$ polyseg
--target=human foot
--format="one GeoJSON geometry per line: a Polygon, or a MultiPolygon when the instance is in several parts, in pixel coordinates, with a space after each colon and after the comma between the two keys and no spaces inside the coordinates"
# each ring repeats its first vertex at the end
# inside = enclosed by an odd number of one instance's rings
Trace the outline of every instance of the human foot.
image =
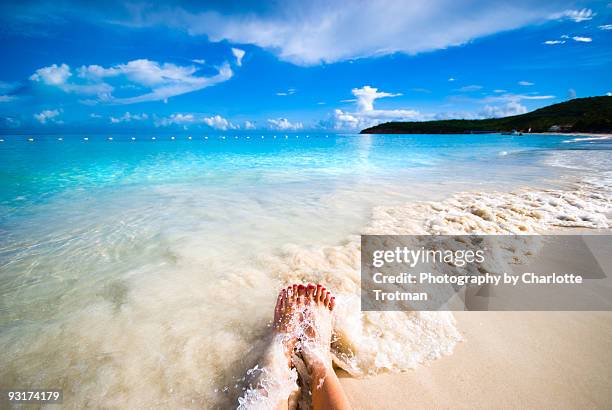
{"type": "Polygon", "coordinates": [[[287,358],[289,367],[291,367],[291,359],[293,351],[297,343],[298,339],[296,330],[302,319],[303,301],[299,301],[299,289],[305,287],[302,285],[293,285],[283,289],[279,293],[275,309],[273,327],[275,335],[280,338],[283,345],[284,354],[287,358]]]}
{"type": "Polygon", "coordinates": [[[301,355],[309,371],[313,375],[325,374],[327,370],[331,370],[331,356],[330,349],[332,333],[332,311],[335,305],[335,297],[321,285],[314,285],[310,284],[306,287],[298,290],[299,301],[303,300],[304,306],[303,315],[301,323],[300,341],[301,345],[301,355]]]}

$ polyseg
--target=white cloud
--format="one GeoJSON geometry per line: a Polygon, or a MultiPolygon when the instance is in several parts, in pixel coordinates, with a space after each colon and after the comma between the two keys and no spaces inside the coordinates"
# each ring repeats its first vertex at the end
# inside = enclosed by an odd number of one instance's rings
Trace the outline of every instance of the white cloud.
{"type": "Polygon", "coordinates": [[[15,100],[17,97],[13,95],[0,95],[0,103],[7,102],[9,102],[15,100]]]}
{"type": "Polygon", "coordinates": [[[284,118],[280,118],[276,119],[267,119],[268,124],[271,129],[280,130],[297,130],[303,128],[303,124],[301,122],[297,122],[291,123],[288,119],[284,118]]]}
{"type": "Polygon", "coordinates": [[[278,96],[287,96],[295,94],[296,90],[292,88],[291,88],[286,91],[278,92],[275,94],[278,96]]]}
{"type": "Polygon", "coordinates": [[[65,84],[67,80],[72,74],[70,68],[67,64],[61,64],[59,67],[57,64],[53,64],[53,65],[36,70],[34,74],[30,76],[30,80],[42,82],[48,85],[61,85],[65,84]]]}
{"type": "Polygon", "coordinates": [[[607,91],[606,96],[612,96],[612,92],[608,92],[607,91]]]}
{"type": "Polygon", "coordinates": [[[463,86],[456,91],[465,92],[477,91],[483,88],[482,86],[478,85],[469,85],[467,86],[463,86]]]}
{"type": "Polygon", "coordinates": [[[563,40],[548,40],[543,43],[547,45],[553,45],[564,44],[567,42],[563,40]]]}
{"type": "Polygon", "coordinates": [[[495,93],[503,93],[507,91],[508,90],[500,89],[496,89],[492,91],[495,93]]]}
{"type": "Polygon", "coordinates": [[[612,30],[612,24],[605,24],[607,25],[602,25],[598,26],[599,29],[604,30],[612,30]]]}
{"type": "Polygon", "coordinates": [[[230,129],[234,129],[239,128],[233,124],[229,121],[219,115],[216,115],[212,117],[206,117],[202,119],[205,124],[215,129],[224,130],[230,129]]]}
{"type": "Polygon", "coordinates": [[[100,115],[96,113],[92,113],[88,116],[91,118],[96,119],[102,118],[102,115],[100,115]]]}
{"type": "Polygon", "coordinates": [[[568,89],[567,95],[568,99],[572,99],[576,98],[576,91],[574,89],[570,88],[571,89],[568,89]]]}
{"type": "Polygon", "coordinates": [[[242,66],[242,60],[245,54],[245,51],[241,49],[237,48],[233,48],[231,49],[232,53],[236,59],[236,65],[238,66],[242,66]]]}
{"type": "Polygon", "coordinates": [[[581,22],[585,21],[590,20],[596,15],[591,9],[584,8],[580,10],[567,10],[561,13],[556,14],[554,17],[557,18],[564,18],[572,20],[576,22],[581,22]]]}
{"type": "Polygon", "coordinates": [[[111,123],[119,123],[123,122],[140,121],[147,120],[149,116],[145,113],[139,114],[132,114],[129,112],[125,112],[124,116],[118,117],[109,117],[111,123]]]}
{"type": "Polygon", "coordinates": [[[201,124],[206,125],[212,128],[221,130],[236,129],[240,127],[234,124],[220,115],[216,115],[208,117],[203,115],[189,113],[185,114],[181,113],[176,113],[167,117],[155,119],[154,123],[156,127],[164,126],[181,125],[185,126],[190,125],[201,124]]]}
{"type": "Polygon", "coordinates": [[[255,129],[256,127],[255,123],[247,120],[247,121],[244,122],[244,129],[249,130],[255,129]]]}
{"type": "Polygon", "coordinates": [[[280,59],[301,65],[310,65],[335,62],[399,52],[413,54],[461,45],[477,38],[547,20],[558,10],[567,7],[569,0],[538,1],[518,0],[510,2],[503,0],[479,0],[466,2],[449,0],[377,1],[364,1],[340,0],[336,1],[316,0],[306,2],[299,0],[287,0],[271,10],[264,12],[244,6],[238,14],[225,14],[212,10],[212,6],[205,6],[197,10],[178,7],[156,6],[133,8],[131,18],[126,24],[139,26],[164,25],[183,29],[192,35],[204,35],[214,42],[226,41],[243,44],[253,44],[271,51],[278,55],[280,59]]]}
{"type": "Polygon", "coordinates": [[[486,118],[493,118],[511,116],[516,115],[523,114],[527,112],[527,108],[519,103],[518,101],[511,101],[503,106],[491,106],[489,105],[485,106],[482,112],[482,116],[486,118]]]}
{"type": "Polygon", "coordinates": [[[62,110],[55,109],[53,110],[44,110],[37,114],[33,114],[34,118],[42,124],[46,124],[48,122],[61,122],[56,118],[60,115],[61,111],[62,110]]]}
{"type": "Polygon", "coordinates": [[[448,81],[451,82],[455,81],[455,78],[451,77],[450,78],[449,76],[448,81]]]}
{"type": "Polygon", "coordinates": [[[534,85],[534,83],[527,81],[519,81],[518,84],[522,86],[530,86],[534,85]]]}
{"type": "Polygon", "coordinates": [[[205,60],[203,59],[192,59],[191,62],[201,65],[204,65],[205,64],[205,60]]]}
{"type": "Polygon", "coordinates": [[[356,97],[356,111],[349,112],[338,109],[334,110],[333,127],[337,129],[359,129],[368,127],[382,122],[408,120],[417,120],[425,118],[421,113],[415,110],[396,109],[394,110],[380,110],[374,108],[374,102],[379,98],[400,96],[401,94],[397,93],[379,92],[378,89],[370,86],[365,86],[361,88],[356,88],[352,90],[352,94],[356,97]]]}
{"type": "Polygon", "coordinates": [[[588,42],[586,43],[592,42],[592,38],[587,37],[575,36],[573,37],[572,37],[574,41],[581,42],[588,42]]]}
{"type": "Polygon", "coordinates": [[[66,92],[97,96],[97,101],[119,104],[128,104],[141,102],[166,100],[171,97],[199,90],[227,80],[233,76],[233,72],[227,63],[222,64],[218,69],[217,74],[209,77],[197,75],[198,68],[194,66],[180,66],[169,63],[160,63],[145,59],[140,59],[106,68],[98,65],[81,66],[78,70],[78,80],[70,82],[72,75],[70,67],[65,64],[58,66],[56,64],[36,70],[30,79],[48,85],[57,87],[66,92]],[[111,78],[115,78],[127,82],[124,86],[134,86],[138,89],[144,88],[146,92],[130,97],[115,97],[112,93],[114,88],[105,81],[111,78]]]}
{"type": "Polygon", "coordinates": [[[565,39],[569,39],[569,36],[567,35],[561,35],[560,38],[565,39]]]}

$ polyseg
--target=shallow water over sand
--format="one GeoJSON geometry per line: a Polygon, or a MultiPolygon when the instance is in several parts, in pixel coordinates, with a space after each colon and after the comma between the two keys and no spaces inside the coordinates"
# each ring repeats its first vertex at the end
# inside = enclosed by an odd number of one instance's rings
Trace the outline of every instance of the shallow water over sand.
{"type": "Polygon", "coordinates": [[[492,206],[512,217],[501,233],[526,224],[532,231],[557,227],[562,221],[583,227],[603,227],[610,196],[608,175],[612,162],[609,140],[574,141],[566,136],[334,136],[293,134],[222,138],[218,136],[169,139],[140,137],[134,143],[126,136],[116,136],[112,142],[101,136],[86,141],[67,135],[61,143],[53,136],[37,137],[33,143],[9,135],[0,146],[0,355],[0,380],[3,386],[64,388],[65,405],[72,408],[100,403],[123,407],[170,406],[211,408],[233,403],[242,391],[241,377],[256,364],[267,339],[276,290],[291,281],[320,281],[338,293],[338,331],[346,348],[338,363],[357,376],[385,370],[403,370],[451,351],[460,336],[451,314],[360,314],[359,305],[358,234],[366,230],[389,233],[483,230],[503,224],[483,217],[492,206]],[[543,214],[532,221],[512,214],[512,203],[543,214]],[[506,194],[528,186],[522,193],[506,194]]]}

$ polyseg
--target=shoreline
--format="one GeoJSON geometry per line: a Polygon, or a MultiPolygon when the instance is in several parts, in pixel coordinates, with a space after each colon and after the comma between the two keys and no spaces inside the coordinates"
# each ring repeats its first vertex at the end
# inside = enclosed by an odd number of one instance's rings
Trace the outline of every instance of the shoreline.
{"type": "Polygon", "coordinates": [[[523,133],[523,136],[528,135],[551,135],[560,136],[558,135],[567,136],[571,136],[596,137],[603,137],[612,138],[612,133],[594,133],[572,132],[567,133],[563,132],[533,132],[531,133],[523,133]]]}

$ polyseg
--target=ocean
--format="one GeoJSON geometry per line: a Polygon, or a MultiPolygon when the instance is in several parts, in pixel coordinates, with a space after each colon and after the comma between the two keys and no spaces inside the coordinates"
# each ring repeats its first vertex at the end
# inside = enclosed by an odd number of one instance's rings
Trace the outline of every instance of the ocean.
{"type": "Polygon", "coordinates": [[[149,406],[215,408],[234,402],[245,392],[244,373],[258,363],[267,337],[277,290],[290,282],[322,282],[338,295],[336,330],[344,348],[336,353],[336,364],[358,378],[384,371],[401,371],[452,352],[461,335],[450,312],[359,312],[359,233],[537,233],[561,228],[606,229],[612,206],[612,139],[561,135],[352,135],[291,132],[287,134],[84,135],[0,136],[0,363],[0,386],[64,388],[65,407],[101,406],[142,407],[149,406]]]}

